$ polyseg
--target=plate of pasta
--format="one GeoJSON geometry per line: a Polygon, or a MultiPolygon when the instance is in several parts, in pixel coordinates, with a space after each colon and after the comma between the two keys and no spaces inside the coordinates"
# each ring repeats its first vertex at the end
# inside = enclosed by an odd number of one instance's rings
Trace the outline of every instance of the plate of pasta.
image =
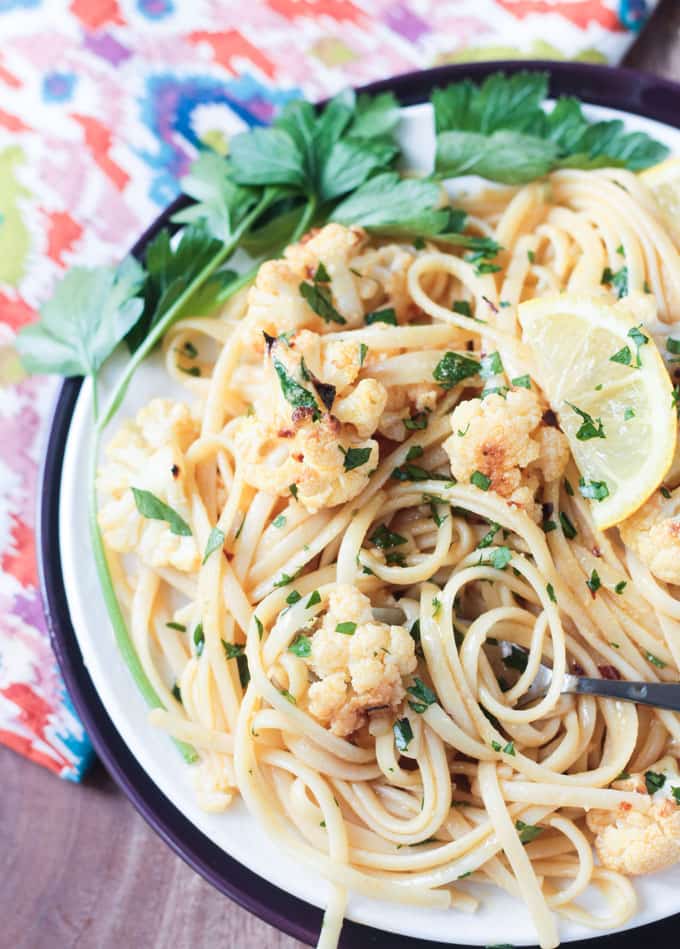
{"type": "Polygon", "coordinates": [[[27,369],[69,376],[57,405],[45,469],[40,566],[54,642],[67,683],[100,754],[136,805],[179,853],[226,893],[300,939],[320,945],[557,945],[659,921],[680,912],[680,718],[672,711],[563,691],[568,675],[673,684],[680,670],[680,451],[677,444],[680,340],[680,239],[672,208],[680,195],[680,91],[671,84],[625,71],[564,64],[478,64],[404,77],[338,96],[320,108],[292,102],[271,126],[231,137],[228,156],[202,152],[183,183],[184,192],[117,268],[72,268],[18,345],[27,369]],[[530,692],[542,663],[552,671],[543,695],[530,692]]]}

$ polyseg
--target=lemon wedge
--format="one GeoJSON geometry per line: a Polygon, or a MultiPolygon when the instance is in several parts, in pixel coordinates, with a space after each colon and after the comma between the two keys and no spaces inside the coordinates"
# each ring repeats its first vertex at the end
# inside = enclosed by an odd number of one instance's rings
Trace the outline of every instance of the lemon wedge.
{"type": "Polygon", "coordinates": [[[676,246],[680,246],[680,158],[676,157],[666,160],[640,173],[639,178],[652,193],[667,228],[676,246]]]}
{"type": "Polygon", "coordinates": [[[676,442],[677,420],[671,381],[660,354],[644,322],[650,318],[649,301],[634,294],[612,306],[605,298],[564,294],[534,299],[521,304],[518,313],[525,343],[533,354],[537,382],[541,385],[569,441],[571,451],[581,475],[580,490],[591,502],[594,523],[601,531],[620,522],[637,510],[660,484],[672,462],[676,442]]]}

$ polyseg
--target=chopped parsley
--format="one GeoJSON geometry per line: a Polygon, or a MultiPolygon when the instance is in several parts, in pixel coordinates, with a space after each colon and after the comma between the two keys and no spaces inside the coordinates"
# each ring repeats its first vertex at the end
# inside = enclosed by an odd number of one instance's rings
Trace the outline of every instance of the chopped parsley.
{"type": "Polygon", "coordinates": [[[471,307],[469,302],[464,300],[453,301],[452,310],[457,313],[464,316],[471,318],[472,316],[472,312],[471,307]]]}
{"type": "Polygon", "coordinates": [[[608,266],[604,269],[601,280],[602,284],[610,285],[617,296],[620,299],[628,294],[628,270],[626,266],[622,266],[619,270],[614,272],[608,266]]]}
{"type": "Polygon", "coordinates": [[[546,589],[549,598],[552,602],[556,604],[557,600],[554,589],[553,585],[551,583],[547,583],[546,589]]]}
{"type": "Polygon", "coordinates": [[[427,429],[428,424],[428,414],[425,412],[418,412],[412,417],[403,420],[404,428],[410,431],[427,429]]]}
{"type": "Polygon", "coordinates": [[[666,782],[666,774],[650,771],[646,771],[644,776],[647,792],[651,795],[663,788],[666,782]]]}
{"type": "Polygon", "coordinates": [[[359,349],[360,358],[359,363],[360,367],[363,367],[368,350],[369,347],[365,343],[361,343],[359,349]]]}
{"type": "Polygon", "coordinates": [[[341,446],[344,456],[344,471],[350,471],[362,466],[369,460],[371,453],[371,447],[359,448],[350,448],[345,451],[341,446]]]}
{"type": "Polygon", "coordinates": [[[491,478],[490,478],[481,472],[476,470],[472,474],[470,478],[470,483],[484,491],[488,491],[491,485],[491,478]]]}
{"type": "Polygon", "coordinates": [[[420,457],[424,454],[424,449],[419,445],[414,445],[409,448],[406,458],[407,462],[414,460],[420,457]]]}
{"type": "Polygon", "coordinates": [[[255,621],[259,639],[261,640],[263,635],[263,625],[261,621],[258,616],[254,613],[254,619],[255,621]]]}
{"type": "Polygon", "coordinates": [[[298,496],[298,488],[297,484],[293,483],[293,484],[289,485],[289,490],[292,497],[296,500],[297,500],[298,496]]]}
{"type": "Polygon", "coordinates": [[[583,478],[579,479],[579,490],[584,498],[601,501],[609,496],[609,490],[606,482],[602,481],[593,481],[585,482],[583,478]]]}
{"type": "Polygon", "coordinates": [[[313,591],[304,607],[308,609],[315,605],[319,604],[321,602],[321,598],[319,590],[313,591]]]}
{"type": "Polygon", "coordinates": [[[173,509],[149,491],[131,487],[137,509],[144,518],[165,521],[173,534],[180,536],[191,536],[191,529],[184,519],[173,509]]]}
{"type": "Polygon", "coordinates": [[[197,657],[201,656],[204,648],[205,642],[203,627],[202,623],[199,623],[195,628],[193,635],[193,640],[197,657]]]}
{"type": "Polygon", "coordinates": [[[180,687],[176,682],[172,687],[171,693],[175,700],[181,704],[183,704],[180,687]]]}
{"type": "Polygon", "coordinates": [[[186,632],[186,626],[180,623],[178,623],[171,621],[165,624],[167,628],[169,628],[179,632],[186,632]]]}
{"type": "Polygon", "coordinates": [[[492,544],[495,536],[500,529],[500,524],[492,522],[489,530],[482,538],[477,545],[477,549],[484,549],[492,544]]]}
{"type": "Polygon", "coordinates": [[[283,690],[279,690],[281,695],[288,701],[295,706],[297,703],[295,697],[286,689],[281,689],[283,690]]]}
{"type": "Polygon", "coordinates": [[[440,359],[433,372],[433,378],[441,387],[447,390],[452,388],[464,379],[478,375],[480,367],[477,361],[461,354],[449,351],[440,359]]]}
{"type": "Polygon", "coordinates": [[[666,668],[666,662],[660,659],[651,653],[646,651],[645,657],[650,663],[658,668],[666,668]]]}
{"type": "Polygon", "coordinates": [[[284,365],[274,357],[273,364],[278,377],[282,393],[287,402],[295,408],[311,409],[318,417],[318,408],[316,400],[313,394],[294,380],[290,375],[284,365]]]}
{"type": "Polygon", "coordinates": [[[671,493],[668,488],[664,485],[662,485],[659,490],[661,494],[665,499],[669,499],[671,497],[671,493]]]}
{"type": "Polygon", "coordinates": [[[567,539],[572,539],[577,536],[577,531],[569,517],[565,512],[559,512],[559,519],[564,534],[567,539]]]}
{"type": "Polygon", "coordinates": [[[331,292],[329,288],[322,286],[320,282],[316,280],[316,274],[314,283],[302,282],[299,285],[299,292],[313,311],[323,319],[325,323],[334,322],[340,324],[345,324],[346,320],[337,310],[332,303],[331,292]]]}
{"type": "Polygon", "coordinates": [[[222,643],[227,660],[236,659],[240,683],[243,689],[247,688],[248,684],[250,680],[250,676],[247,658],[245,654],[243,645],[230,643],[222,639],[222,643]]]}
{"type": "Polygon", "coordinates": [[[624,421],[627,421],[635,417],[635,412],[633,408],[629,407],[627,407],[624,412],[624,421]]]}
{"type": "Polygon", "coordinates": [[[388,529],[385,524],[381,524],[369,538],[369,541],[379,548],[384,549],[398,546],[407,542],[406,538],[388,529]]]}
{"type": "Polygon", "coordinates": [[[573,497],[574,493],[573,488],[569,480],[565,478],[564,480],[564,484],[565,490],[568,495],[573,497]]]}
{"type": "Polygon", "coordinates": [[[441,602],[438,597],[434,597],[432,601],[432,616],[436,618],[439,613],[441,609],[441,602]]]}
{"type": "Polygon", "coordinates": [[[357,627],[357,623],[350,621],[346,621],[337,624],[335,630],[337,632],[344,635],[353,635],[356,631],[357,627]]]}
{"type": "Polygon", "coordinates": [[[531,380],[529,375],[527,374],[521,376],[513,378],[511,381],[512,385],[528,389],[531,389],[531,380]]]}
{"type": "Polygon", "coordinates": [[[303,634],[299,634],[289,645],[287,651],[301,658],[308,658],[311,654],[311,639],[303,634]]]}
{"type": "MultiPolygon", "coordinates": [[[[626,335],[634,342],[636,347],[635,362],[635,368],[641,368],[640,349],[649,342],[649,338],[645,334],[641,332],[639,326],[631,328],[626,335]]],[[[630,347],[627,345],[610,357],[610,361],[629,366],[633,365],[632,361],[633,359],[630,347]]]]}
{"type": "Polygon", "coordinates": [[[676,803],[676,804],[680,805],[680,786],[672,786],[671,789],[671,793],[676,803]]]}
{"type": "Polygon", "coordinates": [[[286,598],[286,603],[290,605],[294,605],[302,599],[302,595],[296,590],[293,590],[286,598]]]}
{"type": "Polygon", "coordinates": [[[397,320],[396,311],[392,308],[385,308],[373,312],[366,315],[365,320],[366,325],[371,325],[380,322],[387,324],[397,326],[397,320]]]}
{"type": "Polygon", "coordinates": [[[575,413],[582,419],[582,423],[576,433],[576,438],[582,441],[589,440],[593,438],[606,438],[601,418],[594,419],[589,414],[568,401],[566,404],[570,406],[575,413]]]}
{"type": "Polygon", "coordinates": [[[283,527],[286,523],[286,518],[283,514],[279,514],[272,522],[272,526],[278,529],[283,527]]]}
{"type": "Polygon", "coordinates": [[[395,721],[393,727],[393,731],[395,739],[396,748],[401,752],[406,751],[410,743],[414,737],[411,725],[409,719],[405,717],[395,721]]]}
{"type": "Polygon", "coordinates": [[[211,531],[208,538],[202,564],[205,564],[212,553],[222,548],[225,538],[225,534],[221,529],[214,527],[211,531]]]}
{"type": "Polygon", "coordinates": [[[591,594],[595,595],[597,591],[601,586],[601,581],[599,575],[594,568],[589,578],[586,582],[587,586],[591,592],[591,594]]]}
{"type": "Polygon", "coordinates": [[[413,685],[407,688],[407,692],[413,696],[417,701],[415,702],[409,701],[410,707],[417,713],[423,713],[429,706],[437,701],[436,694],[418,678],[416,677],[413,685]]]}
{"type": "Polygon", "coordinates": [[[666,350],[670,353],[674,355],[680,355],[680,339],[674,339],[670,337],[666,341],[666,350]]]}
{"type": "Polygon", "coordinates": [[[627,585],[627,581],[620,581],[615,585],[614,590],[616,594],[621,595],[624,591],[627,585]]]}
{"type": "Polygon", "coordinates": [[[488,559],[484,560],[480,560],[480,565],[491,566],[499,570],[504,570],[510,562],[512,558],[512,551],[506,546],[502,546],[493,550],[490,554],[488,559]]]}
{"type": "Polygon", "coordinates": [[[527,251],[527,256],[530,263],[533,264],[535,261],[535,253],[532,249],[527,251]]]}
{"type": "Polygon", "coordinates": [[[518,832],[520,840],[522,844],[527,844],[536,839],[543,830],[543,828],[533,825],[527,824],[520,820],[515,820],[515,827],[518,832]]]}
{"type": "Polygon", "coordinates": [[[479,374],[484,380],[499,374],[504,371],[502,360],[498,352],[494,352],[482,357],[480,365],[479,374]]]}

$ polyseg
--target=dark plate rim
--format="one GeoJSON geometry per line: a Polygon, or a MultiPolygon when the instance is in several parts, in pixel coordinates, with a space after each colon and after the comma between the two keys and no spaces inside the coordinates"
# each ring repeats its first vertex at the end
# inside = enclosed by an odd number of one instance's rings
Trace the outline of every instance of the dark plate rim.
{"type": "MultiPolygon", "coordinates": [[[[52,644],[71,698],[103,764],[144,819],[180,857],[221,892],[274,927],[310,945],[317,941],[323,912],[271,884],[231,858],[198,829],[161,793],[123,742],[98,695],[85,666],[71,620],[62,571],[59,542],[59,504],[64,451],[81,383],[79,378],[63,382],[56,400],[40,478],[41,489],[37,522],[37,554],[44,608],[52,644]]],[[[635,113],[680,129],[680,84],[631,69],[567,62],[537,61],[497,61],[446,66],[402,75],[363,86],[361,92],[393,91],[404,106],[425,101],[434,87],[466,77],[478,82],[499,69],[511,74],[523,70],[544,70],[549,73],[551,95],[574,95],[587,102],[635,113]]],[[[441,949],[442,943],[388,933],[346,920],[339,945],[348,949],[441,949]]],[[[637,949],[646,936],[653,940],[671,939],[680,926],[680,914],[611,936],[601,936],[568,944],[585,949],[594,945],[620,949],[637,949]]],[[[131,249],[137,255],[187,200],[181,196],[162,212],[131,249]]],[[[452,935],[455,939],[456,916],[452,913],[452,935]]],[[[451,949],[467,948],[450,942],[451,949]]]]}

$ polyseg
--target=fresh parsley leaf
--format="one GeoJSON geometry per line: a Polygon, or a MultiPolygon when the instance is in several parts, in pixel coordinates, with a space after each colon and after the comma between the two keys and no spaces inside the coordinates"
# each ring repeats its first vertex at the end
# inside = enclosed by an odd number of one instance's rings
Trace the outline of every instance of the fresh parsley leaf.
{"type": "Polygon", "coordinates": [[[335,630],[337,632],[346,635],[354,635],[357,627],[357,623],[349,621],[337,623],[335,630]]]}
{"type": "Polygon", "coordinates": [[[624,591],[627,585],[627,581],[620,581],[615,585],[614,589],[616,594],[621,595],[624,591]]]}
{"type": "Polygon", "coordinates": [[[338,205],[330,215],[330,220],[349,226],[357,225],[379,234],[387,234],[397,237],[428,236],[443,231],[450,221],[446,210],[437,207],[440,200],[439,186],[435,182],[424,179],[412,178],[401,179],[396,172],[385,172],[371,178],[338,205]]]}
{"type": "Polygon", "coordinates": [[[452,307],[453,312],[455,312],[459,314],[467,317],[472,318],[472,311],[471,306],[469,302],[464,300],[458,300],[453,302],[452,307]]]}
{"type": "Polygon", "coordinates": [[[464,379],[477,375],[481,369],[479,363],[475,360],[454,352],[446,352],[433,371],[433,378],[442,388],[447,390],[452,388],[464,379]]]}
{"type": "Polygon", "coordinates": [[[666,774],[654,772],[650,770],[645,772],[645,783],[648,794],[653,795],[665,785],[666,781],[666,774]]]}
{"type": "Polygon", "coordinates": [[[205,564],[207,560],[213,552],[222,548],[225,538],[225,534],[221,529],[214,527],[211,531],[208,538],[202,564],[205,564]]]}
{"type": "Polygon", "coordinates": [[[512,553],[509,547],[503,546],[493,550],[487,560],[482,561],[483,565],[489,565],[495,568],[495,569],[504,570],[510,562],[512,558],[512,553]]]}
{"type": "Polygon", "coordinates": [[[680,339],[675,339],[668,337],[665,345],[668,352],[674,355],[680,355],[680,339]]]}
{"type": "Polygon", "coordinates": [[[549,598],[552,602],[556,604],[557,600],[554,589],[553,585],[551,583],[547,583],[546,589],[549,598]]]}
{"type": "Polygon", "coordinates": [[[576,438],[582,441],[589,440],[593,438],[605,438],[606,436],[601,418],[594,419],[589,414],[568,401],[567,403],[572,409],[583,421],[576,433],[576,438]]]}
{"type": "Polygon", "coordinates": [[[142,516],[148,519],[160,520],[168,523],[171,533],[181,536],[191,536],[191,529],[184,519],[173,509],[149,491],[131,487],[137,509],[142,516]]]}
{"type": "Polygon", "coordinates": [[[186,223],[203,222],[211,235],[222,242],[230,240],[234,232],[257,201],[257,192],[240,186],[233,180],[228,162],[220,155],[209,149],[202,151],[192,164],[188,174],[180,180],[182,191],[194,199],[194,203],[173,215],[173,222],[186,223]]]}
{"type": "Polygon", "coordinates": [[[140,294],[144,280],[144,271],[134,259],[128,257],[118,268],[106,267],[91,269],[75,267],[68,271],[58,284],[50,300],[42,306],[40,321],[21,328],[16,339],[16,345],[24,367],[29,373],[54,374],[65,376],[95,375],[113,350],[138,322],[144,307],[140,294]]]}
{"type": "Polygon", "coordinates": [[[165,623],[166,627],[183,633],[186,632],[187,627],[183,624],[177,623],[172,621],[165,623]]]}
{"type": "Polygon", "coordinates": [[[591,592],[591,594],[595,595],[597,591],[601,586],[601,581],[598,572],[594,569],[593,569],[590,576],[586,581],[587,586],[591,592]]]}
{"type": "Polygon", "coordinates": [[[344,454],[344,471],[350,471],[362,466],[369,460],[371,453],[371,447],[363,448],[349,448],[344,454]]]}
{"type": "Polygon", "coordinates": [[[633,341],[636,347],[636,368],[641,368],[640,350],[642,346],[649,343],[649,337],[642,333],[639,326],[630,329],[627,334],[633,341]]]}
{"type": "Polygon", "coordinates": [[[413,416],[407,419],[403,419],[404,428],[409,431],[420,430],[426,429],[428,425],[428,413],[424,411],[417,413],[413,416]]]}
{"type": "Polygon", "coordinates": [[[321,597],[318,590],[313,591],[305,605],[305,609],[309,609],[313,606],[321,602],[321,597]]]}
{"type": "Polygon", "coordinates": [[[301,658],[308,658],[311,654],[311,639],[305,635],[299,634],[290,644],[287,651],[301,658]]]}
{"type": "Polygon", "coordinates": [[[412,445],[409,449],[406,458],[407,462],[411,461],[420,457],[424,454],[424,448],[420,445],[412,445]]]}
{"type": "Polygon", "coordinates": [[[300,593],[296,590],[293,590],[286,598],[286,603],[289,605],[293,605],[300,601],[302,597],[300,593]]]}
{"type": "Polygon", "coordinates": [[[410,743],[414,737],[411,725],[408,718],[404,717],[395,721],[393,727],[393,731],[395,739],[395,744],[398,751],[403,752],[407,750],[410,743]]]}

